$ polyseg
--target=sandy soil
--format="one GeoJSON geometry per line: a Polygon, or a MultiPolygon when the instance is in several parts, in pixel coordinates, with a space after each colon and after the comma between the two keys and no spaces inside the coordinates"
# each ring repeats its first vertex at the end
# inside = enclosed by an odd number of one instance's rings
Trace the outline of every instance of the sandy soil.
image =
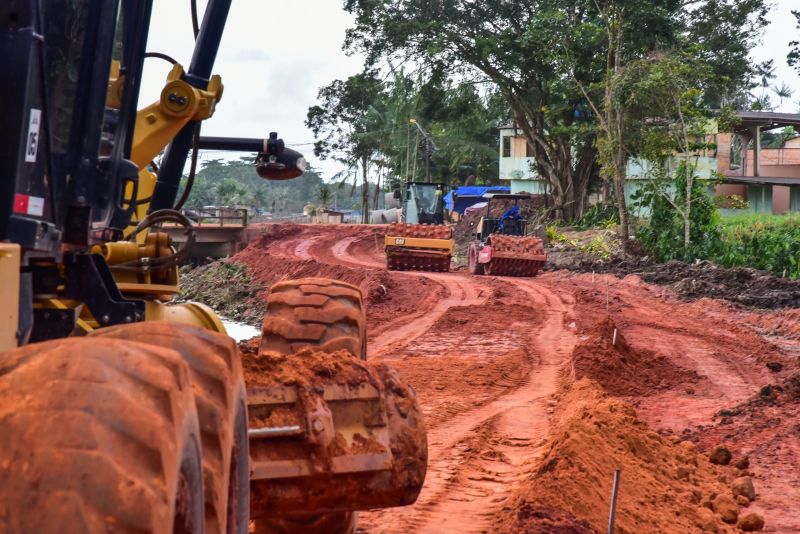
{"type": "Polygon", "coordinates": [[[681,301],[667,288],[645,284],[637,277],[549,272],[534,278],[472,277],[464,273],[390,273],[385,270],[380,245],[381,227],[276,225],[231,261],[248,264],[254,277],[267,285],[283,277],[328,276],[360,285],[369,303],[369,358],[393,365],[417,390],[429,430],[429,470],[423,491],[414,506],[361,513],[360,529],[367,532],[603,532],[614,466],[624,469],[618,521],[622,532],[702,532],[711,520],[719,531],[734,531],[711,502],[719,495],[730,493],[729,483],[738,476],[752,475],[758,496],[754,503],[736,509],[739,517],[751,512],[763,514],[769,532],[800,532],[796,503],[800,501],[800,427],[796,426],[800,402],[787,381],[798,369],[800,331],[796,311],[751,312],[717,300],[681,301]],[[745,470],[709,465],[703,455],[722,443],[738,458],[749,454],[750,466],[745,470]],[[756,403],[769,383],[782,388],[771,402],[756,403]],[[697,445],[700,459],[680,460],[690,447],[697,445]],[[536,489],[541,487],[560,498],[546,498],[536,489]],[[634,491],[635,480],[647,480],[644,489],[634,491]],[[626,417],[608,419],[608,412],[622,412],[626,417]],[[735,416],[719,415],[740,406],[735,416]],[[552,461],[567,454],[571,462],[552,461]]]}

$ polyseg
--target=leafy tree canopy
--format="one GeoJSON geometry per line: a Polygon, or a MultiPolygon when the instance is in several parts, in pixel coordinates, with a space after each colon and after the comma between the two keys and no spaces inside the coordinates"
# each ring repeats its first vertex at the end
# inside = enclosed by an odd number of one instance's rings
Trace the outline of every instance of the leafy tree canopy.
{"type": "Polygon", "coordinates": [[[606,75],[608,38],[606,13],[612,8],[622,15],[623,37],[618,46],[625,61],[644,58],[658,50],[668,49],[690,54],[709,66],[702,97],[707,106],[719,106],[752,86],[748,83],[754,71],[748,53],[766,22],[766,0],[514,0],[478,2],[467,0],[345,0],[345,9],[356,15],[356,25],[347,34],[346,49],[365,52],[369,66],[407,61],[433,69],[442,69],[465,80],[481,76],[492,82],[511,110],[512,117],[533,149],[538,173],[547,181],[564,217],[574,218],[581,213],[589,180],[596,171],[595,123],[579,84],[596,97],[606,75]]]}

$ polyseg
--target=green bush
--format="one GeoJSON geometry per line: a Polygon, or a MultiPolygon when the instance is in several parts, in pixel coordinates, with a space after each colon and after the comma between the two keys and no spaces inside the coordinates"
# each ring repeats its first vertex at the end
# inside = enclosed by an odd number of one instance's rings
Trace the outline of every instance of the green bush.
{"type": "Polygon", "coordinates": [[[730,267],[750,267],[770,271],[780,276],[800,278],[800,214],[778,216],[759,214],[743,214],[730,217],[723,218],[720,224],[720,241],[719,250],[710,259],[722,265],[730,267]]]}
{"type": "Polygon", "coordinates": [[[617,207],[612,202],[601,202],[588,209],[580,220],[578,220],[576,226],[582,230],[587,230],[593,228],[614,229],[619,222],[617,207]]]}
{"type": "Polygon", "coordinates": [[[688,171],[695,172],[682,162],[672,176],[662,176],[646,182],[641,189],[632,195],[633,207],[650,212],[650,219],[637,232],[643,248],[662,261],[677,259],[687,261],[711,258],[719,247],[719,215],[709,190],[709,182],[695,177],[693,181],[692,194],[692,207],[689,218],[690,239],[688,248],[684,241],[684,221],[679,209],[685,205],[685,194],[688,171]]]}

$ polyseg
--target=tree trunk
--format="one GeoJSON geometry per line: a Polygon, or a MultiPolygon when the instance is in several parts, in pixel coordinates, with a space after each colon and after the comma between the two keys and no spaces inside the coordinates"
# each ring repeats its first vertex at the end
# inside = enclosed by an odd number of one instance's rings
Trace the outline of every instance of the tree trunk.
{"type": "Polygon", "coordinates": [[[372,204],[374,209],[379,209],[380,203],[379,201],[380,199],[381,184],[383,175],[383,170],[381,166],[379,166],[377,176],[376,184],[374,189],[373,200],[372,204]]]}
{"type": "MultiPolygon", "coordinates": [[[[578,219],[583,215],[588,184],[596,156],[593,140],[581,142],[568,135],[552,135],[547,130],[543,113],[524,98],[512,91],[506,90],[504,97],[511,107],[515,121],[532,150],[538,176],[549,185],[556,217],[572,221],[578,219]]],[[[572,115],[565,117],[565,123],[570,124],[572,115]]]]}
{"type": "Polygon", "coordinates": [[[362,158],[362,223],[366,225],[369,221],[369,210],[370,204],[369,193],[368,170],[368,158],[362,158]]]}

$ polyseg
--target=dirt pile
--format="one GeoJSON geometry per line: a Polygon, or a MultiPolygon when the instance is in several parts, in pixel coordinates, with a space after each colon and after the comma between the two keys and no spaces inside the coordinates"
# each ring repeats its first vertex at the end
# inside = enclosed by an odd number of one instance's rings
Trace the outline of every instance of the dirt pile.
{"type": "Polygon", "coordinates": [[[687,370],[671,361],[664,355],[645,350],[632,348],[627,342],[622,329],[618,328],[610,316],[606,316],[597,325],[590,328],[576,347],[573,356],[575,379],[589,378],[595,380],[610,394],[621,396],[647,396],[682,385],[697,382],[700,378],[696,372],[687,370]]]}
{"type": "Polygon", "coordinates": [[[509,514],[503,517],[497,526],[504,532],[536,531],[546,520],[539,517],[554,509],[579,522],[584,521],[597,532],[605,531],[608,521],[613,473],[617,468],[622,469],[615,532],[626,533],[652,532],[679,533],[707,531],[734,532],[740,509],[733,499],[731,488],[718,478],[729,468],[711,465],[691,442],[667,441],[638,419],[633,406],[608,396],[592,381],[582,380],[566,387],[559,395],[551,430],[551,442],[538,468],[519,488],[509,514]]]}
{"type": "Polygon", "coordinates": [[[558,267],[580,272],[610,273],[620,277],[635,275],[648,283],[668,286],[685,299],[693,300],[705,297],[727,300],[741,305],[772,309],[800,307],[800,281],[781,278],[768,272],[745,268],[725,268],[706,261],[692,264],[676,261],[658,263],[649,258],[637,257],[620,258],[616,257],[609,260],[600,260],[581,254],[570,262],[566,261],[558,267]]]}
{"type": "Polygon", "coordinates": [[[796,468],[800,463],[800,373],[795,369],[791,375],[773,384],[765,386],[750,400],[737,406],[721,410],[717,413],[713,425],[700,427],[684,435],[697,443],[700,448],[708,449],[721,442],[733,452],[733,464],[738,463],[742,469],[737,476],[753,476],[757,482],[756,491],[757,497],[751,508],[763,514],[770,525],[779,526],[779,531],[792,532],[800,531],[800,517],[797,513],[797,503],[800,499],[800,474],[796,468]]]}
{"type": "Polygon", "coordinates": [[[774,314],[763,314],[753,319],[753,325],[762,330],[765,335],[780,336],[792,340],[800,340],[800,309],[793,309],[774,314]]]}
{"type": "Polygon", "coordinates": [[[208,305],[222,316],[257,327],[261,326],[266,306],[267,287],[259,281],[254,280],[247,266],[222,260],[194,268],[185,267],[181,269],[180,282],[181,292],[176,301],[180,302],[193,301],[208,305]]]}

